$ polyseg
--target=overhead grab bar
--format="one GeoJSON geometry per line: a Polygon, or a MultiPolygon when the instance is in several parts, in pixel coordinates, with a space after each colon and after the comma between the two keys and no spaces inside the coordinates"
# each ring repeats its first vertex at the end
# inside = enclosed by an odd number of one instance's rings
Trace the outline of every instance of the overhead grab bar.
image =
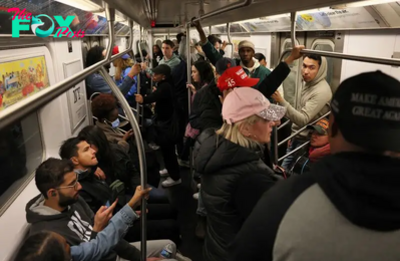
{"type": "MultiPolygon", "coordinates": [[[[223,13],[231,11],[239,8],[251,5],[253,2],[253,0],[246,0],[242,2],[237,2],[223,7],[219,9],[212,11],[201,16],[192,20],[192,21],[187,22],[187,24],[191,24],[191,22],[199,21],[213,16],[219,15],[223,13]]],[[[210,33],[211,35],[211,30],[210,33]]]]}
{"type": "MultiPolygon", "coordinates": [[[[88,76],[96,72],[103,66],[121,57],[126,54],[131,50],[128,49],[120,53],[112,56],[107,60],[107,56],[102,60],[95,64],[53,85],[48,87],[33,95],[24,99],[4,110],[0,114],[0,129],[1,129],[26,116],[37,110],[50,102],[67,91],[73,86],[84,80],[88,76]]],[[[110,52],[112,53],[113,46],[109,45],[106,50],[107,50],[106,54],[110,52]]],[[[130,41],[132,41],[132,32],[130,35],[130,41]]],[[[111,32],[109,31],[109,37],[111,32]]]]}
{"type": "MultiPolygon", "coordinates": [[[[130,122],[134,135],[136,143],[139,159],[140,174],[141,186],[143,189],[146,188],[147,182],[147,169],[145,155],[145,150],[143,140],[139,126],[129,105],[123,94],[109,74],[103,65],[99,72],[110,87],[112,91],[116,97],[130,122]]],[[[142,198],[141,211],[141,260],[144,261],[147,259],[147,215],[146,211],[147,207],[147,202],[145,198],[142,198]]],[[[115,11],[106,4],[106,10],[110,9],[108,12],[106,11],[106,16],[109,23],[110,41],[110,47],[114,40],[114,35],[110,33],[113,32],[114,27],[115,11]]],[[[129,49],[126,51],[130,51],[129,49]]]]}
{"type": "MultiPolygon", "coordinates": [[[[349,60],[364,62],[380,64],[395,66],[400,66],[400,59],[387,58],[383,58],[370,56],[364,56],[347,54],[334,52],[314,50],[306,49],[302,49],[301,53],[306,55],[309,54],[313,54],[327,57],[344,59],[349,60]]],[[[296,12],[292,12],[291,15],[291,35],[292,47],[296,46],[295,40],[296,30],[296,16],[297,18],[296,12]]]]}

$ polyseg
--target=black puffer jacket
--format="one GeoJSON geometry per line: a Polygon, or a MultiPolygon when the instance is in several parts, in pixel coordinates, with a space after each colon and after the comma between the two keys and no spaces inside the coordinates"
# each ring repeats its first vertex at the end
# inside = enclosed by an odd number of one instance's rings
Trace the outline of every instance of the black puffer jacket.
{"type": "Polygon", "coordinates": [[[201,196],[208,214],[207,219],[207,234],[204,247],[205,256],[205,260],[210,261],[223,261],[228,260],[229,253],[227,249],[240,229],[243,223],[263,193],[276,183],[276,179],[273,172],[269,167],[265,165],[260,154],[255,151],[242,147],[227,140],[215,134],[215,130],[207,129],[198,138],[195,148],[195,165],[196,171],[202,175],[202,185],[201,196]]]}
{"type": "Polygon", "coordinates": [[[208,128],[214,128],[219,129],[222,125],[223,121],[221,116],[222,106],[218,96],[221,94],[214,81],[208,85],[200,89],[196,94],[193,101],[193,109],[189,119],[191,126],[192,127],[201,131],[202,131],[208,128]]]}

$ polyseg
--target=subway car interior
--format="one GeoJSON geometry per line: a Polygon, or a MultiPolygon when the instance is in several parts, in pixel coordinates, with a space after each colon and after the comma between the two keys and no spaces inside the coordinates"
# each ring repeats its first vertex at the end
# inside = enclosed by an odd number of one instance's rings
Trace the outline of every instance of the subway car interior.
{"type": "MultiPolygon", "coordinates": [[[[143,189],[151,186],[150,199],[143,195],[135,204],[141,204],[140,213],[129,232],[117,235],[131,242],[142,242],[136,248],[140,253],[140,260],[159,260],[168,258],[168,247],[160,247],[160,253],[149,257],[149,249],[153,249],[152,240],[173,240],[175,249],[170,260],[231,260],[217,257],[219,249],[227,251],[228,245],[222,244],[226,223],[236,224],[236,210],[228,210],[233,201],[228,201],[229,195],[220,194],[229,178],[223,177],[219,188],[218,178],[212,179],[214,183],[199,200],[199,191],[209,184],[199,169],[206,172],[229,166],[223,162],[202,162],[194,158],[199,153],[208,153],[197,139],[204,131],[194,127],[191,121],[203,121],[196,98],[209,82],[203,80],[205,67],[214,69],[220,80],[224,75],[215,59],[227,59],[230,67],[233,60],[248,73],[241,78],[257,78],[245,64],[242,50],[250,48],[257,65],[266,67],[269,73],[274,73],[283,61],[288,61],[289,72],[268,97],[268,104],[283,100],[300,114],[308,100],[304,72],[306,58],[319,56],[319,68],[326,67],[321,79],[326,81],[331,98],[343,81],[358,74],[378,70],[400,81],[400,2],[393,0],[301,0],[167,0],[0,0],[0,163],[0,261],[25,260],[16,258],[33,230],[61,233],[43,221],[32,221],[32,209],[49,207],[54,197],[59,201],[57,213],[61,216],[73,208],[63,193],[75,193],[89,205],[94,224],[79,218],[76,222],[95,231],[98,207],[91,207],[97,199],[101,210],[112,208],[114,200],[130,203],[138,185],[143,189]],[[45,187],[56,182],[54,177],[45,182],[37,176],[49,158],[63,159],[74,165],[75,183],[67,184],[72,191],[63,190],[64,178],[54,187],[45,187]],[[90,195],[88,181],[80,177],[91,170],[90,177],[105,186],[112,196],[100,202],[105,193],[96,187],[91,199],[86,200],[79,189],[90,195]],[[77,172],[77,166],[82,166],[80,153],[81,144],[89,144],[85,151],[95,163],[83,168],[86,172],[77,172]],[[69,154],[66,140],[77,137],[76,150],[69,154]],[[128,182],[124,185],[117,173],[123,163],[128,182]],[[208,215],[199,214],[199,204],[203,199],[205,204],[208,215]],[[173,89],[171,97],[166,94],[167,85],[173,89]],[[103,137],[107,139],[107,145],[100,145],[103,137]],[[120,182],[125,191],[115,188],[120,182]],[[212,50],[204,48],[207,41],[212,50]]],[[[328,116],[331,111],[315,107],[304,125],[287,115],[271,128],[272,134],[265,146],[274,174],[285,180],[295,172],[302,176],[309,157],[299,157],[290,171],[282,166],[286,160],[312,143],[308,141],[290,151],[290,141],[328,116]]],[[[77,241],[63,234],[69,247],[101,239],[92,233],[90,240],[80,231],[77,241]]],[[[76,258],[71,248],[70,260],[110,260],[99,254],[90,259],[76,258]]],[[[229,97],[222,90],[215,96],[220,107],[229,97]]],[[[231,158],[221,152],[221,161],[241,162],[239,154],[231,158]]],[[[67,226],[74,230],[76,225],[72,216],[67,226]]],[[[213,102],[202,97],[201,103],[213,102]]],[[[251,187],[243,192],[252,194],[251,187]]],[[[210,152],[207,158],[216,156],[210,152]]]]}

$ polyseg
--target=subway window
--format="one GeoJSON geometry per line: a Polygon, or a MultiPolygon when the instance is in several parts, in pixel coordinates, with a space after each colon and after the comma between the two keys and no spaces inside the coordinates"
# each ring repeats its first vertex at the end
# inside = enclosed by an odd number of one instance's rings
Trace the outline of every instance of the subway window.
{"type": "Polygon", "coordinates": [[[16,123],[0,130],[0,164],[1,168],[0,175],[0,215],[5,211],[12,202],[32,179],[36,168],[42,162],[44,153],[43,148],[40,130],[38,117],[37,113],[33,113],[16,123]]]}

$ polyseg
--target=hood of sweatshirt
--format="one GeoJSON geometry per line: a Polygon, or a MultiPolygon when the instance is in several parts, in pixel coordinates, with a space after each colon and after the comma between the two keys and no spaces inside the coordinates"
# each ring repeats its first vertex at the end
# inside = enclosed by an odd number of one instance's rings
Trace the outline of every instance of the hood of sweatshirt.
{"type": "Polygon", "coordinates": [[[388,231],[400,229],[400,177],[399,173],[400,165],[400,159],[393,158],[379,155],[355,152],[347,152],[328,156],[323,160],[316,163],[312,171],[318,183],[327,196],[340,212],[349,220],[356,225],[379,231],[388,231]]]}
{"type": "Polygon", "coordinates": [[[256,58],[253,57],[254,65],[251,67],[247,67],[242,63],[244,62],[240,62],[240,66],[245,69],[249,71],[251,73],[255,71],[255,70],[261,66],[259,62],[256,58]]]}
{"type": "Polygon", "coordinates": [[[315,78],[311,81],[307,83],[305,83],[305,88],[314,86],[326,78],[327,74],[328,64],[327,66],[327,61],[325,57],[321,57],[321,64],[318,72],[315,78]]]}

